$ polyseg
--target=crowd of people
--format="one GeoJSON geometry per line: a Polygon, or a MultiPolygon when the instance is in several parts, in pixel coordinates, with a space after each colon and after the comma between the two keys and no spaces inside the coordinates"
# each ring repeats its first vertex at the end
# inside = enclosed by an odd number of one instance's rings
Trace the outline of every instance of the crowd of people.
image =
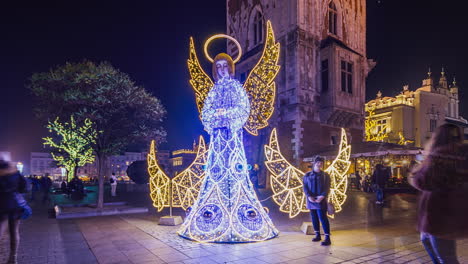
{"type": "MultiPolygon", "coordinates": [[[[421,193],[418,210],[418,228],[423,246],[434,263],[458,263],[456,249],[456,240],[468,238],[468,148],[463,142],[463,134],[457,126],[445,123],[436,130],[425,150],[425,159],[418,164],[414,164],[408,182],[421,193]]],[[[29,191],[27,186],[31,187],[31,201],[36,201],[38,192],[42,192],[42,202],[49,200],[49,191],[52,185],[51,179],[46,175],[40,177],[32,176],[27,179],[18,172],[10,162],[0,160],[0,239],[8,227],[10,235],[10,254],[8,263],[17,263],[17,255],[19,239],[19,225],[20,219],[27,219],[33,212],[21,194],[29,191]]],[[[331,188],[330,177],[323,169],[324,159],[320,157],[316,157],[311,164],[310,169],[303,178],[304,193],[307,198],[307,207],[310,211],[315,237],[311,240],[315,242],[322,241],[320,245],[327,246],[331,245],[331,232],[327,214],[334,214],[334,206],[326,202],[331,188]],[[321,226],[326,237],[322,240],[320,230],[321,226]]],[[[376,203],[381,204],[385,202],[385,185],[388,181],[390,176],[390,170],[381,164],[377,164],[372,175],[366,175],[363,179],[358,172],[351,179],[355,187],[362,190],[372,189],[376,194],[376,203]]],[[[62,182],[61,187],[62,191],[79,200],[84,193],[84,184],[78,177],[74,177],[70,182],[62,182]]],[[[114,174],[109,179],[112,197],[116,195],[117,179],[114,174]]]]}

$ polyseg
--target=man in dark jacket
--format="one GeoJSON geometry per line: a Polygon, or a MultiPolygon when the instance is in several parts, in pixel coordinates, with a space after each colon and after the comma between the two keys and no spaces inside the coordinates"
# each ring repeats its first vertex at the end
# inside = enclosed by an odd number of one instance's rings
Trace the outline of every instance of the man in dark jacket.
{"type": "Polygon", "coordinates": [[[316,157],[312,163],[312,170],[306,173],[303,179],[303,186],[305,195],[307,198],[307,208],[310,212],[315,233],[315,237],[311,241],[317,242],[321,240],[320,229],[320,221],[322,224],[325,235],[325,240],[320,244],[326,246],[331,245],[330,234],[330,228],[327,216],[327,199],[330,189],[330,176],[322,170],[324,161],[323,157],[316,157]]]}
{"type": "Polygon", "coordinates": [[[390,177],[390,168],[387,168],[381,164],[377,164],[374,171],[371,179],[376,193],[377,199],[376,203],[379,204],[383,204],[384,202],[384,192],[385,186],[387,182],[390,177]]]}

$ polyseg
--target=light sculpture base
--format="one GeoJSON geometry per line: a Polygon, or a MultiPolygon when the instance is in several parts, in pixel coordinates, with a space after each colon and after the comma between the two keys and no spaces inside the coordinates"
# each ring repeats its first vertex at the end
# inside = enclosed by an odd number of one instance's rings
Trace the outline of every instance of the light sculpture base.
{"type": "Polygon", "coordinates": [[[164,216],[160,218],[158,223],[159,225],[170,226],[176,226],[182,224],[183,221],[181,216],[164,216]]]}

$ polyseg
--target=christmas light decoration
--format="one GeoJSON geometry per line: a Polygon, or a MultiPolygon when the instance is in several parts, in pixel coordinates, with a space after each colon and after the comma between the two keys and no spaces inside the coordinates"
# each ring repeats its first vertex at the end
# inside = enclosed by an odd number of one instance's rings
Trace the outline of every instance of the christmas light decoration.
{"type": "Polygon", "coordinates": [[[290,218],[294,218],[301,212],[306,212],[310,211],[306,207],[306,198],[303,191],[303,179],[304,173],[289,163],[281,153],[277,136],[276,127],[271,132],[269,144],[264,146],[266,158],[265,164],[270,173],[270,183],[273,193],[273,199],[280,207],[280,211],[283,212],[288,213],[290,218]]]}
{"type": "MultiPolygon", "coordinates": [[[[330,176],[331,187],[330,188],[330,192],[328,196],[328,202],[332,204],[335,208],[335,213],[342,211],[342,206],[346,200],[347,197],[346,192],[348,184],[348,178],[346,174],[348,172],[351,162],[349,161],[351,153],[351,147],[348,143],[345,129],[341,128],[341,138],[339,150],[337,157],[333,161],[329,167],[325,170],[330,176]]],[[[332,218],[335,217],[332,215],[328,215],[332,218]]]]}
{"type": "Polygon", "coordinates": [[[150,151],[147,156],[148,172],[150,176],[149,180],[150,186],[150,196],[153,202],[153,206],[157,209],[158,212],[162,211],[164,208],[170,206],[170,179],[159,166],[157,162],[155,143],[153,139],[151,142],[150,151]]]}
{"type": "Polygon", "coordinates": [[[251,112],[248,120],[245,124],[244,127],[248,133],[257,136],[258,134],[258,130],[268,126],[268,121],[274,111],[274,101],[276,90],[276,88],[274,80],[279,71],[280,67],[278,64],[280,53],[280,43],[276,43],[273,29],[270,21],[267,21],[267,25],[265,45],[261,59],[249,74],[244,86],[249,96],[251,107],[251,112]]]}
{"type": "Polygon", "coordinates": [[[278,58],[272,58],[273,55],[279,56],[279,44],[275,44],[274,36],[272,32],[271,23],[267,21],[267,39],[262,57],[250,75],[244,86],[230,76],[219,79],[214,86],[209,86],[211,81],[201,68],[194,51],[192,38],[190,46],[190,57],[188,61],[189,71],[192,78],[190,82],[194,88],[201,117],[205,129],[210,135],[210,144],[207,156],[206,175],[202,182],[200,192],[187,217],[178,232],[180,236],[193,240],[203,242],[210,242],[233,243],[263,241],[277,236],[278,232],[260,202],[250,181],[243,143],[243,125],[248,132],[263,128],[271,114],[275,93],[275,86],[273,81],[280,67],[275,64],[278,58]],[[265,89],[270,91],[259,91],[265,89]]]}
{"type": "Polygon", "coordinates": [[[185,210],[192,206],[199,194],[200,189],[202,181],[206,174],[204,168],[207,161],[207,154],[208,152],[206,148],[205,142],[202,136],[200,136],[199,141],[197,155],[195,159],[190,166],[180,173],[175,176],[172,180],[172,207],[181,207],[185,210]]]}
{"type": "Polygon", "coordinates": [[[401,145],[406,145],[414,143],[414,141],[412,140],[407,140],[404,136],[402,132],[400,130],[399,135],[399,140],[398,144],[401,145]]]}
{"type": "Polygon", "coordinates": [[[54,150],[51,154],[54,160],[57,161],[57,165],[65,167],[68,173],[68,180],[71,180],[75,175],[76,168],[86,165],[85,164],[94,162],[95,158],[92,145],[96,143],[97,132],[94,127],[94,123],[89,119],[85,119],[82,126],[77,125],[73,116],[72,115],[69,122],[61,123],[58,118],[53,122],[49,122],[47,126],[50,132],[54,132],[61,139],[56,142],[56,138],[50,137],[43,138],[44,142],[44,145],[48,145],[54,149],[54,150]]]}
{"type": "Polygon", "coordinates": [[[368,141],[384,141],[388,136],[388,124],[378,124],[374,117],[374,111],[372,110],[368,110],[367,113],[368,113],[365,120],[365,140],[368,141]]]}
{"type": "MultiPolygon", "coordinates": [[[[287,161],[281,153],[278,140],[276,129],[273,129],[270,138],[269,145],[265,145],[265,149],[266,159],[265,164],[270,173],[270,181],[273,193],[273,199],[280,207],[280,211],[288,213],[290,218],[294,218],[301,212],[306,212],[310,211],[306,207],[306,198],[303,191],[303,178],[305,173],[296,168],[287,161]]],[[[346,199],[347,179],[346,174],[351,163],[349,160],[351,148],[348,144],[345,130],[342,128],[341,140],[338,154],[329,167],[325,170],[330,176],[331,187],[328,197],[328,202],[332,203],[335,208],[335,213],[340,212],[346,199]]]]}

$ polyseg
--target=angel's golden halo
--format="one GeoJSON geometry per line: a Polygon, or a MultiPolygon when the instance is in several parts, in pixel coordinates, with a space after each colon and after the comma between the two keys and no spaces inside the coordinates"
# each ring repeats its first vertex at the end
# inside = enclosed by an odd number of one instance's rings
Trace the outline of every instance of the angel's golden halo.
{"type": "Polygon", "coordinates": [[[225,38],[230,40],[234,42],[238,48],[239,52],[238,51],[238,55],[234,61],[233,59],[234,64],[238,62],[240,59],[242,55],[242,50],[241,46],[238,41],[234,38],[228,35],[222,34],[212,35],[205,43],[204,46],[204,52],[207,59],[212,63],[214,63],[214,59],[209,55],[208,50],[208,49],[210,42],[216,39],[221,38],[225,38]]]}

